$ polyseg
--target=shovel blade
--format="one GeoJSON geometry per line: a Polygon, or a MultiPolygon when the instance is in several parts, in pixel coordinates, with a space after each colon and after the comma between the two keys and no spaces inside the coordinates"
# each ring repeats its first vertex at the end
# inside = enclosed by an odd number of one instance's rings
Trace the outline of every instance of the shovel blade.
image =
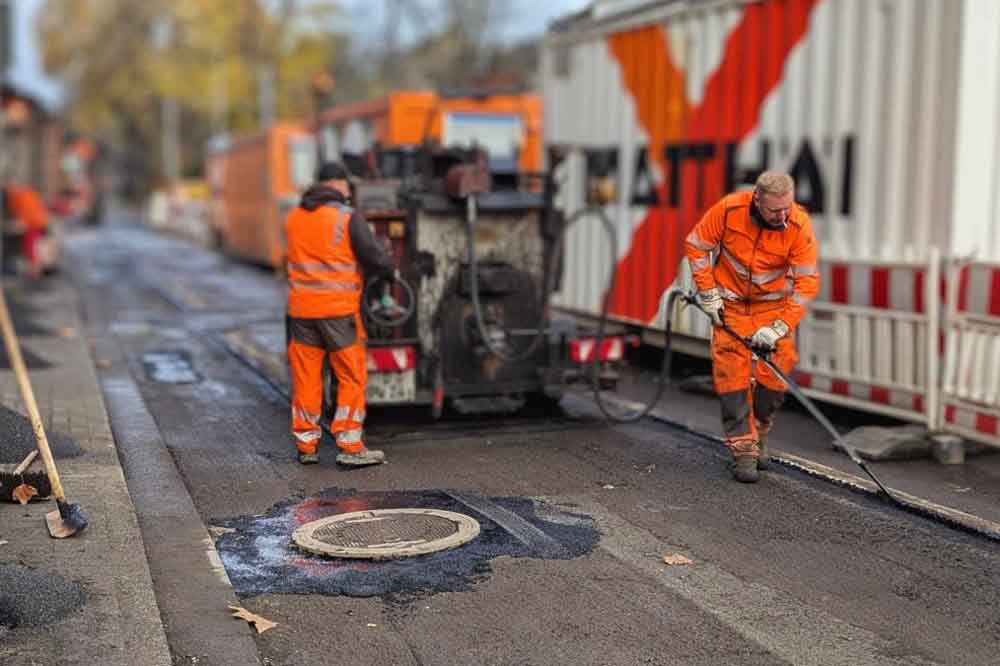
{"type": "Polygon", "coordinates": [[[59,502],[59,510],[46,513],[46,524],[51,537],[59,539],[71,537],[84,529],[88,523],[78,504],[67,504],[59,502]]]}

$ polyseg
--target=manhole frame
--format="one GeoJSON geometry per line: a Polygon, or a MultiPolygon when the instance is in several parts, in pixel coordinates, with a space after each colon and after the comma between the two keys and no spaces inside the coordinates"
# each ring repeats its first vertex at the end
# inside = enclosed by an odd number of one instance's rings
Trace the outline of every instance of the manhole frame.
{"type": "Polygon", "coordinates": [[[394,509],[375,509],[339,514],[307,523],[294,530],[290,542],[301,549],[311,553],[328,557],[375,560],[390,559],[399,559],[449,550],[465,544],[476,538],[480,532],[480,523],[470,516],[455,512],[435,509],[415,508],[398,508],[394,509]],[[373,519],[385,514],[416,514],[429,515],[450,521],[456,525],[456,532],[446,537],[419,544],[410,544],[403,546],[389,544],[378,548],[365,548],[337,546],[316,539],[312,536],[318,529],[340,522],[355,521],[363,519],[373,519]]]}

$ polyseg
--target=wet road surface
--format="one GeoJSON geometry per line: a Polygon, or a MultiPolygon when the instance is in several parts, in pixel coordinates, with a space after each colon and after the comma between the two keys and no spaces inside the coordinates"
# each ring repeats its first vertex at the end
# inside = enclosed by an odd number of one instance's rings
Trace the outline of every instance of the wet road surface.
{"type": "MultiPolygon", "coordinates": [[[[262,354],[257,364],[238,357],[226,335],[279,324],[283,305],[280,287],[268,273],[138,229],[111,226],[77,238],[71,243],[97,354],[119,357],[201,520],[216,537],[213,551],[191,537],[194,569],[171,569],[170,558],[183,558],[185,539],[145,538],[158,596],[177,663],[235,663],[210,613],[195,621],[183,614],[213,607],[193,582],[217,551],[241,605],[279,624],[252,640],[261,664],[310,664],[996,664],[1000,637],[1000,551],[996,543],[954,530],[787,469],[769,472],[753,487],[733,483],[724,467],[725,453],[715,441],[650,420],[627,426],[606,425],[585,397],[567,396],[562,414],[483,418],[435,424],[420,410],[370,410],[372,442],[387,451],[388,465],[345,471],[333,464],[334,448],[326,441],[318,466],[298,466],[288,432],[289,408],[282,394],[281,363],[262,354]],[[306,555],[288,544],[290,526],[305,517],[328,515],[344,505],[446,507],[473,515],[485,526],[481,543],[405,562],[346,564],[306,555]],[[525,524],[543,545],[536,548],[516,536],[525,524]],[[691,565],[667,566],[664,555],[689,557],[691,565]],[[479,512],[454,497],[482,498],[479,512]]],[[[158,480],[131,473],[128,480],[134,496],[158,480]]]]}

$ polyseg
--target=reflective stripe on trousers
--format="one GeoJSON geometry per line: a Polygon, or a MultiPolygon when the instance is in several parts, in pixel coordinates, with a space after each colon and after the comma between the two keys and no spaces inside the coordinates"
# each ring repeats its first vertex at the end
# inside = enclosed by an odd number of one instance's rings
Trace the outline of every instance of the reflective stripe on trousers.
{"type": "Polygon", "coordinates": [[[288,356],[292,379],[292,431],[299,451],[305,453],[315,453],[319,438],[319,415],[322,409],[322,365],[325,356],[329,358],[330,366],[337,379],[337,411],[330,428],[337,440],[338,447],[347,452],[357,452],[363,448],[362,428],[365,416],[365,393],[367,382],[367,361],[366,348],[363,342],[332,352],[292,340],[288,347],[288,356]]]}

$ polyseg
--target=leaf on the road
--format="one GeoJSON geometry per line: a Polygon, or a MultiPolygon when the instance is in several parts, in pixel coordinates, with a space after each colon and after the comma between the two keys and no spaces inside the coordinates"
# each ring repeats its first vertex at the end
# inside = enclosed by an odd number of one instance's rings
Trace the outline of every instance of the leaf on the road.
{"type": "Polygon", "coordinates": [[[12,498],[17,501],[22,505],[27,504],[31,499],[33,497],[38,495],[38,490],[33,486],[23,483],[14,488],[12,494],[12,498]]]}
{"type": "Polygon", "coordinates": [[[207,529],[213,537],[218,538],[224,535],[236,532],[237,530],[233,528],[222,527],[218,526],[212,526],[207,529]]]}
{"type": "Polygon", "coordinates": [[[668,565],[674,566],[685,565],[690,565],[694,563],[692,560],[685,556],[678,553],[671,553],[673,554],[668,554],[663,557],[663,562],[668,565]]]}
{"type": "Polygon", "coordinates": [[[273,622],[251,612],[244,608],[236,606],[230,605],[229,606],[233,613],[233,617],[242,619],[253,625],[259,634],[275,627],[277,623],[273,622]]]}
{"type": "Polygon", "coordinates": [[[68,339],[72,339],[76,337],[76,329],[70,326],[68,326],[59,329],[58,333],[60,337],[68,339]]]}
{"type": "Polygon", "coordinates": [[[104,370],[111,369],[112,365],[111,361],[106,359],[98,359],[96,362],[96,367],[99,369],[104,370]]]}

